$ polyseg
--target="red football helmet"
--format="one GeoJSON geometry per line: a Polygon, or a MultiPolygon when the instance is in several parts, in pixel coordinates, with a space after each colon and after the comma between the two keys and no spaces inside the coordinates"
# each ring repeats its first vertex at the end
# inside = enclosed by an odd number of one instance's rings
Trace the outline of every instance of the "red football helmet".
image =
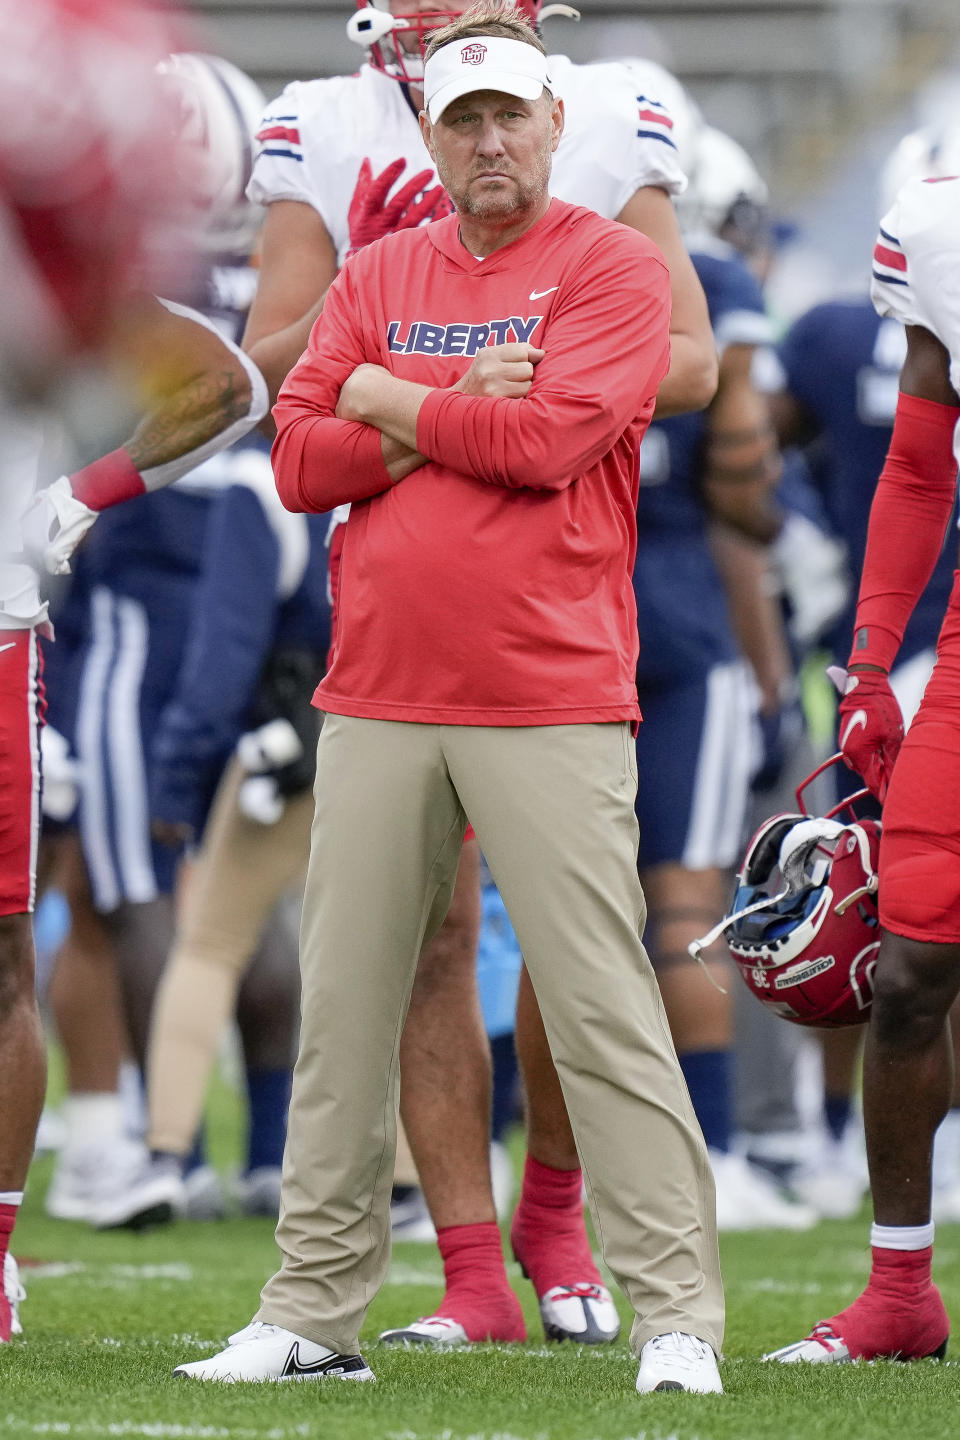
{"type": "Polygon", "coordinates": [[[182,255],[172,255],[164,242],[169,215],[179,215],[180,183],[171,140],[173,118],[154,71],[155,63],[186,38],[176,17],[135,0],[0,0],[0,91],[4,98],[4,124],[0,133],[0,370],[35,377],[55,371],[64,361],[102,345],[132,291],[151,290],[182,270],[182,255]]]}
{"type": "MultiPolygon", "coordinates": [[[[392,13],[388,0],[357,0],[357,9],[347,23],[348,38],[366,49],[370,65],[400,83],[418,84],[422,81],[425,50],[430,37],[435,31],[459,18],[468,7],[468,0],[451,9],[405,10],[399,8],[406,0],[398,0],[398,10],[392,13]]],[[[579,12],[565,4],[544,4],[542,0],[515,0],[516,8],[534,25],[551,15],[561,15],[579,20],[579,12]]]]}
{"type": "Polygon", "coordinates": [[[868,792],[861,791],[820,818],[806,813],[801,796],[814,777],[841,758],[837,754],[815,771],[797,790],[798,813],[781,813],[766,821],[752,838],[740,869],[730,915],[707,936],[689,947],[698,960],[704,948],[723,934],[745,982],[756,997],[777,1014],[797,1024],[834,1028],[866,1022],[873,996],[872,979],[880,943],[877,896],[880,823],[872,819],[856,819],[850,806],[868,792]],[[835,818],[843,809],[851,812],[847,821],[835,818]]]}

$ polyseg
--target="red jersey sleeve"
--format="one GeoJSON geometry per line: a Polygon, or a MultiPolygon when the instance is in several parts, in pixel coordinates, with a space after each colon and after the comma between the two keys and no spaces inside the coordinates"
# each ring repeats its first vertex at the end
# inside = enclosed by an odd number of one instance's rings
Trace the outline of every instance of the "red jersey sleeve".
{"type": "Polygon", "coordinates": [[[900,392],[891,443],[872,503],[855,620],[854,638],[848,664],[877,664],[888,672],[894,664],[908,620],[937,563],[956,499],[957,465],[953,445],[960,409],[900,392]]]}
{"type": "Polygon", "coordinates": [[[523,400],[476,397],[445,389],[434,390],[424,401],[418,416],[417,443],[420,453],[455,470],[501,486],[561,490],[603,457],[654,394],[669,365],[670,288],[667,266],[646,240],[624,226],[622,232],[605,235],[592,246],[587,260],[564,285],[554,305],[543,361],[537,366],[531,390],[523,400]]]}
{"type": "Polygon", "coordinates": [[[272,413],[278,430],[271,454],[277,488],[283,505],[290,511],[324,513],[343,503],[365,499],[390,489],[393,483],[382,457],[380,432],[369,425],[336,419],[335,411],[342,385],[355,368],[367,360],[360,321],[360,310],[348,266],[332,283],[303,355],[285,380],[272,413]]]}

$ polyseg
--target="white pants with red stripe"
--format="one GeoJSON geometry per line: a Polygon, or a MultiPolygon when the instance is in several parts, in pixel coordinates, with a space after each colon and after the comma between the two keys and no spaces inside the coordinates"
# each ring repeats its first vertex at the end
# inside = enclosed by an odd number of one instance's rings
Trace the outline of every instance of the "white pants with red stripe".
{"type": "Polygon", "coordinates": [[[36,629],[0,630],[0,915],[11,915],[33,911],[35,898],[37,853],[40,828],[41,802],[40,732],[45,701],[42,678],[42,657],[36,629]]]}

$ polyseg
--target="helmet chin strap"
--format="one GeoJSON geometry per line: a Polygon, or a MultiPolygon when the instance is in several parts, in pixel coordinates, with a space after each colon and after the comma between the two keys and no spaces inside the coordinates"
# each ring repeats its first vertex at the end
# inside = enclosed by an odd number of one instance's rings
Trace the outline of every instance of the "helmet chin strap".
{"type": "Polygon", "coordinates": [[[857,901],[869,895],[876,895],[878,888],[878,875],[872,870],[869,843],[866,835],[860,825],[855,825],[850,828],[856,838],[861,866],[867,878],[864,884],[853,891],[835,906],[835,913],[842,916],[847,909],[857,901]]]}
{"type": "Polygon", "coordinates": [[[702,952],[722,937],[728,928],[742,918],[778,903],[792,893],[789,887],[785,887],[774,895],[763,897],[722,920],[698,940],[691,941],[687,948],[692,958],[701,962],[702,952]]]}
{"type": "Polygon", "coordinates": [[[687,947],[688,954],[700,965],[712,985],[722,994],[728,993],[711,975],[705,961],[704,951],[724,935],[725,931],[740,919],[775,904],[789,896],[791,892],[789,888],[785,888],[772,896],[765,896],[722,920],[702,937],[689,943],[687,947]]]}

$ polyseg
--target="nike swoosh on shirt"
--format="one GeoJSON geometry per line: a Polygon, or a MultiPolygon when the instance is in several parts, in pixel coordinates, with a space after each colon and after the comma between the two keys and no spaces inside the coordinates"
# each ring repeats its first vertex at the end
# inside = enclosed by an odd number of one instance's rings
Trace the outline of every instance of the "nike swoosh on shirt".
{"type": "Polygon", "coordinates": [[[0,652],[7,650],[11,648],[15,648],[16,642],[10,642],[0,646],[0,652]]]}
{"type": "Polygon", "coordinates": [[[865,710],[859,709],[851,716],[847,725],[840,738],[840,748],[844,749],[852,733],[856,728],[861,727],[866,728],[868,721],[868,717],[865,710]]]}
{"type": "Polygon", "coordinates": [[[554,292],[560,287],[558,286],[554,286],[541,291],[532,291],[529,296],[530,300],[535,300],[554,292]]]}

